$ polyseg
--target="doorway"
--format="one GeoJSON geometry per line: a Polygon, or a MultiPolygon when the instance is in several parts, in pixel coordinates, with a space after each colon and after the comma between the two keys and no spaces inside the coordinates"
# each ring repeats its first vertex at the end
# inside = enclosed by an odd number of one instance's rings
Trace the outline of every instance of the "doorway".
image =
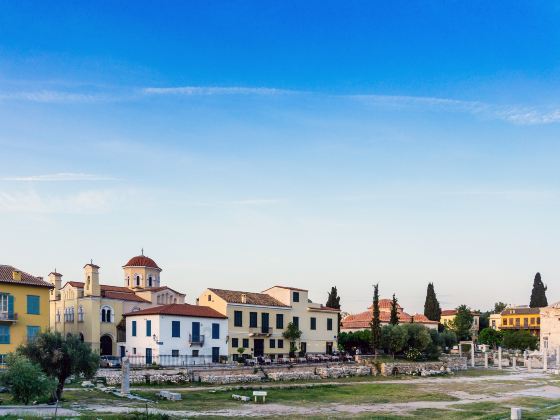
{"type": "Polygon", "coordinates": [[[103,335],[100,339],[100,355],[112,355],[113,353],[113,345],[111,336],[107,335],[103,335]]]}
{"type": "Polygon", "coordinates": [[[254,355],[255,357],[264,356],[264,339],[254,339],[254,355]]]}

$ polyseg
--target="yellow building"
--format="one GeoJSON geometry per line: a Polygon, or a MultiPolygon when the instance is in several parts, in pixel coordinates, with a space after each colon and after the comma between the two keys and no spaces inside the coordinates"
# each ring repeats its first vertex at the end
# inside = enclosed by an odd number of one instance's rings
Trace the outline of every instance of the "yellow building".
{"type": "Polygon", "coordinates": [[[337,334],[338,310],[311,302],[308,298],[308,290],[279,286],[274,286],[260,293],[247,292],[216,289],[206,289],[197,300],[198,305],[211,307],[220,313],[228,317],[228,333],[229,337],[228,354],[235,359],[237,355],[237,348],[245,348],[244,354],[255,356],[268,356],[272,358],[289,355],[289,343],[282,335],[290,322],[296,324],[302,333],[301,337],[297,345],[299,350],[305,353],[330,353],[337,348],[337,334]]]}
{"type": "Polygon", "coordinates": [[[540,327],[541,322],[540,313],[540,308],[531,308],[527,306],[517,306],[515,307],[508,307],[501,312],[501,330],[527,330],[533,335],[540,336],[540,327]]]}
{"type": "Polygon", "coordinates": [[[132,257],[123,267],[123,286],[100,284],[99,266],[89,263],[84,266],[84,282],[70,281],[62,286],[62,274],[54,272],[49,274],[49,280],[54,286],[50,299],[50,329],[66,334],[74,334],[102,355],[125,355],[125,346],[126,334],[123,314],[162,304],[184,303],[185,295],[160,284],[160,274],[162,270],[153,259],[143,255],[132,257]]]}
{"type": "Polygon", "coordinates": [[[499,313],[494,313],[490,315],[489,320],[489,327],[497,331],[501,329],[501,324],[502,326],[501,319],[501,314],[499,313]]]}
{"type": "MultiPolygon", "coordinates": [[[[440,318],[440,323],[446,327],[448,327],[450,323],[454,320],[457,314],[456,308],[451,310],[442,310],[440,318]]],[[[470,312],[473,316],[473,322],[471,326],[471,332],[473,339],[477,339],[480,326],[480,314],[477,312],[470,312]]]]}
{"type": "Polygon", "coordinates": [[[36,277],[8,265],[0,265],[0,364],[4,363],[6,355],[14,350],[20,345],[33,338],[37,333],[47,330],[49,326],[49,291],[53,286],[40,277],[36,277]]]}

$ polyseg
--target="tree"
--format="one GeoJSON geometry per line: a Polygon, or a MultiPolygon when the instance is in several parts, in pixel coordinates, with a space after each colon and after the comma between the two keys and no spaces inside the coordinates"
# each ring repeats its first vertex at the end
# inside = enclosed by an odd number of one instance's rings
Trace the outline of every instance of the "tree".
{"type": "Polygon", "coordinates": [[[44,398],[52,395],[56,387],[56,381],[52,378],[46,376],[38,365],[34,364],[27,358],[16,353],[12,353],[7,358],[7,368],[0,377],[1,383],[9,388],[12,396],[15,401],[26,405],[38,398],[44,398]]]}
{"type": "Polygon", "coordinates": [[[492,348],[496,348],[501,345],[503,337],[502,331],[498,331],[491,328],[485,328],[480,331],[478,338],[478,342],[481,344],[485,344],[491,346],[492,348]]]}
{"type": "Polygon", "coordinates": [[[407,341],[407,332],[402,326],[396,325],[387,325],[382,328],[381,335],[381,345],[385,352],[390,353],[394,358],[396,354],[401,352],[404,348],[407,341]]]}
{"type": "MultiPolygon", "coordinates": [[[[328,294],[328,298],[326,304],[326,306],[340,310],[341,307],[340,302],[340,298],[338,295],[336,286],[333,286],[328,294]]],[[[341,313],[339,311],[338,316],[337,333],[340,334],[341,313]]]]}
{"type": "Polygon", "coordinates": [[[427,289],[426,298],[424,308],[424,314],[429,320],[434,321],[439,321],[441,316],[441,308],[436,296],[433,283],[429,283],[427,289]]]}
{"type": "Polygon", "coordinates": [[[377,350],[381,343],[381,327],[380,318],[379,301],[378,284],[374,285],[374,290],[372,310],[373,314],[371,324],[371,339],[372,349],[375,355],[377,355],[377,350]]]}
{"type": "Polygon", "coordinates": [[[548,306],[546,295],[547,287],[542,283],[541,276],[539,272],[537,272],[534,279],[533,287],[530,300],[530,308],[537,308],[544,307],[548,306]]]}
{"type": "Polygon", "coordinates": [[[499,301],[501,302],[496,302],[494,305],[494,309],[493,313],[496,314],[500,314],[507,306],[507,304],[503,302],[499,301]]]}
{"type": "Polygon", "coordinates": [[[398,316],[398,301],[394,293],[391,304],[390,319],[390,324],[393,325],[398,325],[399,321],[398,316]]]}
{"type": "Polygon", "coordinates": [[[295,353],[297,350],[296,342],[301,338],[302,332],[293,322],[289,322],[286,329],[282,334],[284,338],[288,340],[290,344],[290,348],[289,353],[290,357],[295,357],[295,353]]]}
{"type": "Polygon", "coordinates": [[[457,309],[457,313],[455,317],[449,324],[449,328],[454,331],[457,336],[458,340],[467,340],[471,338],[472,334],[472,330],[471,330],[474,318],[470,309],[465,305],[460,305],[457,309]]]}
{"type": "Polygon", "coordinates": [[[504,331],[503,335],[502,346],[508,349],[514,349],[523,351],[527,349],[530,350],[535,350],[537,346],[539,340],[537,336],[531,335],[528,331],[524,330],[517,331],[504,331]]]}
{"type": "Polygon", "coordinates": [[[62,336],[59,332],[45,332],[37,335],[35,339],[18,348],[18,352],[26,357],[32,362],[37,364],[45,374],[57,380],[56,395],[59,400],[61,399],[65,381],[71,375],[83,375],[88,378],[95,374],[99,366],[99,356],[91,351],[91,347],[84,343],[75,335],[62,336]]]}

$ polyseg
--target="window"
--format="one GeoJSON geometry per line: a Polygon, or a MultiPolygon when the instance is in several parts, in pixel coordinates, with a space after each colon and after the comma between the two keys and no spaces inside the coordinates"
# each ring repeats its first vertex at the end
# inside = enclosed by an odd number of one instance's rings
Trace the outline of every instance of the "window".
{"type": "Polygon", "coordinates": [[[535,323],[535,318],[531,318],[530,324],[531,323],[533,326],[535,323]]]}
{"type": "Polygon", "coordinates": [[[180,337],[180,321],[172,321],[172,337],[180,337]]]}
{"type": "Polygon", "coordinates": [[[281,349],[282,348],[284,347],[284,341],[282,339],[278,339],[277,342],[277,347],[281,349]]]}
{"type": "Polygon", "coordinates": [[[208,297],[208,301],[211,302],[211,296],[209,293],[208,297]]]}
{"type": "Polygon", "coordinates": [[[506,326],[508,325],[508,320],[509,319],[505,318],[503,320],[503,325],[506,326]]]}
{"type": "Polygon", "coordinates": [[[28,341],[32,341],[40,331],[40,327],[38,326],[27,326],[27,339],[28,341]]]}
{"type": "Polygon", "coordinates": [[[40,313],[40,298],[39,296],[31,295],[27,295],[27,313],[30,314],[39,315],[40,313]]]}
{"type": "Polygon", "coordinates": [[[149,337],[152,335],[151,332],[151,320],[146,320],[146,336],[149,337]]]}
{"type": "Polygon", "coordinates": [[[78,322],[83,322],[84,320],[84,311],[82,306],[80,305],[78,308],[78,322]]]}
{"type": "Polygon", "coordinates": [[[262,313],[261,314],[261,332],[265,334],[269,333],[270,332],[269,329],[270,328],[269,324],[269,320],[270,318],[269,313],[264,312],[262,313]]]}
{"type": "Polygon", "coordinates": [[[179,357],[179,350],[172,350],[171,352],[172,357],[179,357]]]}
{"type": "Polygon", "coordinates": [[[149,287],[152,287],[152,278],[150,275],[148,278],[148,283],[149,287]]]}
{"type": "Polygon", "coordinates": [[[137,354],[137,350],[135,346],[133,349],[133,355],[136,355],[137,354]]]}
{"type": "Polygon", "coordinates": [[[235,349],[239,347],[239,342],[238,338],[232,338],[231,342],[232,344],[232,348],[236,348],[235,349]]]}
{"type": "Polygon", "coordinates": [[[299,302],[299,292],[293,292],[293,302],[299,302]]]}
{"type": "Polygon", "coordinates": [[[293,322],[292,320],[293,325],[299,328],[299,317],[293,317],[293,322]]]}
{"type": "Polygon", "coordinates": [[[212,339],[219,339],[220,337],[220,325],[217,323],[213,323],[212,326],[212,339]]]}
{"type": "Polygon", "coordinates": [[[275,339],[270,339],[269,344],[269,346],[271,349],[276,347],[276,343],[275,339]]]}
{"type": "Polygon", "coordinates": [[[243,343],[242,347],[245,348],[249,348],[249,339],[245,338],[243,339],[243,343]]]}
{"type": "Polygon", "coordinates": [[[134,338],[137,334],[137,321],[132,321],[132,336],[134,336],[134,338]]]}
{"type": "Polygon", "coordinates": [[[283,329],[284,327],[284,315],[282,314],[276,314],[276,328],[279,329],[283,329]]]}
{"type": "Polygon", "coordinates": [[[252,328],[256,328],[257,326],[257,312],[250,312],[250,323],[249,327],[252,328]]]}
{"type": "Polygon", "coordinates": [[[0,325],[0,344],[10,344],[10,331],[9,326],[5,325],[0,325]]]}
{"type": "Polygon", "coordinates": [[[327,330],[329,330],[329,331],[333,329],[333,320],[332,318],[328,318],[327,321],[327,330]]]}
{"type": "Polygon", "coordinates": [[[0,313],[7,313],[8,311],[8,298],[9,294],[5,293],[0,293],[0,313]]]}
{"type": "Polygon", "coordinates": [[[516,326],[520,326],[520,318],[516,318],[515,320],[515,324],[516,326]]]}
{"type": "Polygon", "coordinates": [[[110,323],[114,321],[114,318],[112,308],[108,306],[104,306],[101,310],[101,322],[106,323],[110,323]]]}
{"type": "Polygon", "coordinates": [[[306,353],[306,342],[301,342],[300,345],[300,349],[302,353],[306,353]]]}
{"type": "Polygon", "coordinates": [[[311,317],[310,320],[310,329],[312,330],[316,330],[316,319],[315,317],[311,317]]]}
{"type": "Polygon", "coordinates": [[[540,318],[541,317],[537,318],[537,324],[541,325],[540,324],[540,318]]]}
{"type": "Polygon", "coordinates": [[[6,362],[6,356],[8,355],[4,354],[0,354],[0,365],[4,365],[6,362]]]}
{"type": "Polygon", "coordinates": [[[242,311],[234,311],[234,326],[237,327],[242,327],[242,321],[243,315],[242,311]]]}
{"type": "Polygon", "coordinates": [[[59,308],[58,310],[57,308],[55,321],[56,323],[60,323],[61,320],[61,316],[59,308]]]}
{"type": "Polygon", "coordinates": [[[140,284],[140,276],[137,275],[136,278],[136,286],[139,286],[140,284]]]}
{"type": "Polygon", "coordinates": [[[199,350],[192,350],[192,357],[199,357],[199,350]]]}

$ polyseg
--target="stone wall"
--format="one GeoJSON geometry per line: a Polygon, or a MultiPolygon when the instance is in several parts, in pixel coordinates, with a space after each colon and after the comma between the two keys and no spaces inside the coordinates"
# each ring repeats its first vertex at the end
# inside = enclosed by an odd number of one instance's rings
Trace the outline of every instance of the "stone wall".
{"type": "Polygon", "coordinates": [[[268,374],[268,378],[273,381],[280,381],[301,380],[316,380],[321,378],[312,370],[305,371],[297,370],[299,371],[277,372],[273,372],[268,374]]]}
{"type": "Polygon", "coordinates": [[[320,367],[316,369],[316,374],[322,378],[338,378],[343,377],[358,376],[377,375],[377,369],[367,366],[341,366],[339,367],[320,367]]]}
{"type": "Polygon", "coordinates": [[[262,376],[257,374],[248,374],[244,375],[206,375],[200,376],[200,381],[204,383],[217,384],[225,384],[242,383],[259,382],[262,380],[262,376]]]}
{"type": "Polygon", "coordinates": [[[466,370],[467,368],[467,357],[454,357],[452,358],[447,358],[444,360],[429,362],[414,362],[398,361],[386,363],[381,363],[380,368],[380,374],[384,376],[397,375],[395,374],[414,375],[426,374],[424,372],[436,372],[466,370]]]}

